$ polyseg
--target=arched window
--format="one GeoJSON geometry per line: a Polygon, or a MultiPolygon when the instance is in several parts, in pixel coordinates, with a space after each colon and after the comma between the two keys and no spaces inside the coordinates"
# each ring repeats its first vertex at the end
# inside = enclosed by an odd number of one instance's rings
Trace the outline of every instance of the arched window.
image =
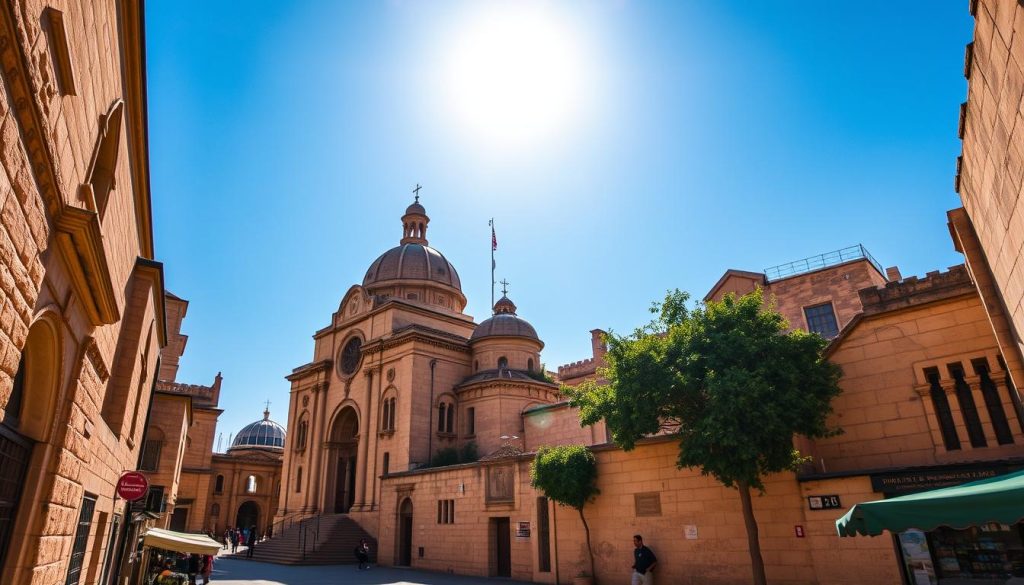
{"type": "Polygon", "coordinates": [[[498,369],[507,369],[508,365],[508,361],[506,356],[502,356],[498,358],[497,365],[498,369]]]}
{"type": "Polygon", "coordinates": [[[257,489],[257,481],[255,475],[249,475],[246,481],[246,487],[245,489],[246,493],[252,494],[256,493],[257,489]]]}
{"type": "Polygon", "coordinates": [[[445,428],[445,433],[453,433],[454,425],[454,416],[455,408],[453,404],[448,406],[445,428]]]}
{"type": "Polygon", "coordinates": [[[437,432],[444,432],[446,417],[446,404],[442,401],[438,406],[438,417],[437,432]]]}
{"type": "Polygon", "coordinates": [[[220,507],[219,503],[214,503],[211,507],[211,516],[214,517],[219,517],[220,513],[220,507]]]}
{"type": "Polygon", "coordinates": [[[533,372],[534,368],[534,362],[532,358],[529,358],[527,364],[527,368],[529,372],[533,372]]]}
{"type": "Polygon", "coordinates": [[[308,430],[308,421],[304,419],[299,424],[296,433],[296,451],[300,451],[305,450],[308,430]]]}
{"type": "Polygon", "coordinates": [[[301,493],[302,481],[302,476],[303,470],[300,465],[297,470],[296,478],[295,491],[297,493],[301,493]]]}
{"type": "Polygon", "coordinates": [[[224,485],[224,475],[217,475],[215,482],[215,493],[222,493],[224,485]]]}

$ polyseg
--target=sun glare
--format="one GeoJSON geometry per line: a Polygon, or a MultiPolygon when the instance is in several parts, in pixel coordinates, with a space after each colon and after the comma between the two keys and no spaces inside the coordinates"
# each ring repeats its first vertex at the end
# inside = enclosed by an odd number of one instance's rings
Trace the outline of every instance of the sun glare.
{"type": "Polygon", "coordinates": [[[550,5],[517,2],[490,5],[488,11],[476,13],[462,23],[448,54],[444,80],[447,103],[471,135],[497,146],[533,146],[565,128],[582,109],[585,66],[578,38],[564,17],[556,13],[550,5]]]}

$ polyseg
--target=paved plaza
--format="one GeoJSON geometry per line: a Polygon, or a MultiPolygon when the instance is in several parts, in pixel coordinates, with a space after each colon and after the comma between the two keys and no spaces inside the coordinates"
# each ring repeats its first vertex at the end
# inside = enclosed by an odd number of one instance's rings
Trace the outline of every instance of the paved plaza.
{"type": "Polygon", "coordinates": [[[313,566],[292,566],[224,558],[217,558],[211,581],[213,585],[337,585],[343,583],[347,585],[475,585],[497,583],[512,585],[523,583],[506,579],[492,579],[387,567],[375,567],[361,572],[355,565],[313,566]]]}

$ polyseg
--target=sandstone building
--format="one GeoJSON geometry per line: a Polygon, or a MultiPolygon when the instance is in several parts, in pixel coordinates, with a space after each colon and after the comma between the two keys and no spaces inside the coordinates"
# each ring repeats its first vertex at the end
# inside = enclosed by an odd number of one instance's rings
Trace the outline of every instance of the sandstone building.
{"type": "Polygon", "coordinates": [[[139,469],[146,473],[151,485],[145,509],[156,517],[149,525],[181,532],[211,532],[218,535],[231,526],[247,527],[256,526],[261,534],[269,530],[280,490],[281,461],[285,438],[284,428],[269,419],[269,411],[265,411],[263,419],[250,424],[238,432],[226,453],[214,453],[214,443],[218,419],[222,411],[219,407],[223,379],[218,372],[211,386],[176,382],[178,364],[186,348],[188,337],[181,333],[182,322],[187,313],[188,301],[167,292],[165,304],[168,318],[168,343],[161,353],[161,365],[139,469]]]}
{"type": "Polygon", "coordinates": [[[142,3],[124,0],[34,2],[16,0],[0,6],[0,222],[0,450],[4,472],[0,488],[0,582],[7,584],[106,583],[115,577],[132,517],[114,496],[114,485],[123,471],[137,468],[160,348],[166,342],[162,266],[155,261],[149,183],[142,3]]]}

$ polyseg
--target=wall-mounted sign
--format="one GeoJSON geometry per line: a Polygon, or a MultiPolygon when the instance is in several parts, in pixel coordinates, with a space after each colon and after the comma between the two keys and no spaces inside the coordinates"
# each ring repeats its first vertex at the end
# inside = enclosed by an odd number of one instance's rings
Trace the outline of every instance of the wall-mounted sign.
{"type": "Polygon", "coordinates": [[[640,493],[634,494],[635,516],[661,516],[662,512],[660,498],[660,492],[649,492],[647,493],[640,493]]]}
{"type": "Polygon", "coordinates": [[[530,521],[519,521],[517,523],[515,536],[518,538],[529,538],[531,533],[530,521]]]}
{"type": "Polygon", "coordinates": [[[840,497],[837,495],[817,495],[808,497],[809,507],[812,510],[820,510],[837,509],[842,508],[840,497]]]}
{"type": "Polygon", "coordinates": [[[919,470],[874,474],[870,476],[873,490],[892,496],[919,492],[934,489],[959,485],[967,482],[985,479],[1012,472],[1021,469],[1021,465],[982,464],[969,466],[953,466],[933,467],[919,470]]]}
{"type": "Polygon", "coordinates": [[[685,539],[690,540],[694,540],[698,539],[698,527],[695,525],[684,525],[684,533],[685,539]]]}
{"type": "Polygon", "coordinates": [[[132,502],[142,499],[146,494],[149,487],[149,483],[147,479],[143,474],[132,471],[123,473],[117,482],[116,489],[117,495],[127,501],[132,502]]]}
{"type": "Polygon", "coordinates": [[[805,533],[804,528],[802,525],[795,525],[794,529],[795,535],[798,538],[803,538],[805,537],[805,533]]]}

